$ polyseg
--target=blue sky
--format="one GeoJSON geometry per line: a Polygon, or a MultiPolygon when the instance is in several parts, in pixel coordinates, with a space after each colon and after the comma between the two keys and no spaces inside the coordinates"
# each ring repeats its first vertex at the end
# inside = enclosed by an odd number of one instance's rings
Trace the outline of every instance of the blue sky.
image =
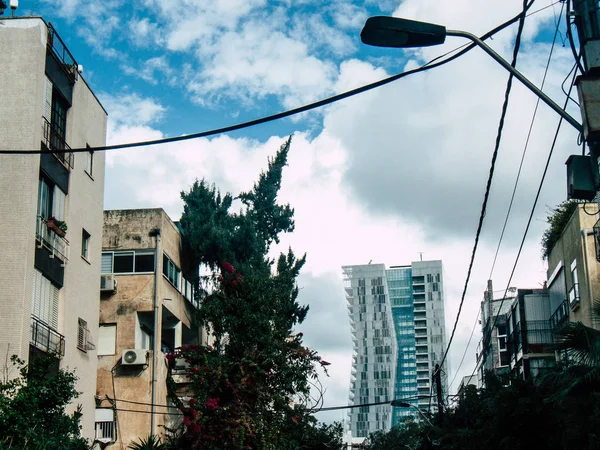
{"type": "MultiPolygon", "coordinates": [[[[296,209],[296,231],[282,240],[282,248],[291,245],[297,253],[308,252],[308,261],[300,280],[300,300],[312,307],[302,328],[306,341],[332,363],[324,406],[347,404],[352,349],[341,275],[341,265],[380,262],[389,265],[410,264],[423,252],[424,259],[443,259],[445,269],[446,321],[448,335],[456,316],[469,261],[494,144],[508,73],[477,48],[454,62],[311,113],[228,135],[156,147],[106,153],[105,208],[163,207],[176,221],[181,213],[180,191],[202,177],[235,194],[248,189],[287,135],[295,133],[288,167],[285,171],[280,197],[296,209]]],[[[84,70],[84,75],[109,112],[107,142],[112,144],[192,133],[267,115],[357,87],[413,67],[465,42],[452,38],[443,46],[407,51],[371,48],[360,43],[359,33],[369,15],[391,15],[432,22],[481,35],[520,12],[522,0],[396,0],[344,1],[188,0],[20,1],[20,14],[40,14],[53,23],[84,70]]],[[[506,286],[558,120],[557,115],[541,104],[524,162],[516,199],[496,265],[492,264],[537,98],[515,81],[474,271],[450,356],[450,379],[472,373],[479,330],[467,349],[465,363],[458,369],[489,276],[500,290],[506,286]]],[[[547,209],[566,198],[565,159],[578,151],[576,133],[564,124],[512,287],[537,288],[547,277],[539,246],[547,209]]],[[[527,18],[518,68],[538,86],[541,82],[561,2],[527,18]]],[[[560,85],[574,63],[570,49],[559,42],[554,50],[544,91],[561,104],[564,100],[560,85]]],[[[496,35],[490,43],[504,58],[511,58],[515,26],[496,35]]],[[[533,11],[553,4],[552,0],[536,0],[533,11]]],[[[342,413],[322,414],[322,420],[342,419],[342,413]]],[[[570,104],[571,115],[580,117],[576,108],[570,104]]]]}

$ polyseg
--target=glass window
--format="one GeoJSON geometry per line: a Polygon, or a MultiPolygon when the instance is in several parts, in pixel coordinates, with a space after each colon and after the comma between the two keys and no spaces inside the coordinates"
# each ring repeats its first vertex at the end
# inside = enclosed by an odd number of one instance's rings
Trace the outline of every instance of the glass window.
{"type": "Polygon", "coordinates": [[[154,253],[145,253],[141,254],[135,253],[135,272],[154,272],[154,253]]]}
{"type": "MultiPolygon", "coordinates": [[[[85,165],[85,171],[91,176],[93,173],[93,161],[94,153],[93,151],[89,151],[85,153],[86,158],[85,165]]],[[[87,145],[85,146],[88,148],[91,146],[87,145]]]]}
{"type": "Polygon", "coordinates": [[[130,273],[134,272],[134,252],[124,252],[122,253],[115,253],[113,257],[113,267],[114,273],[130,273]]]}
{"type": "Polygon", "coordinates": [[[88,260],[89,258],[89,246],[91,235],[84,229],[82,229],[82,237],[81,256],[88,260]]]}

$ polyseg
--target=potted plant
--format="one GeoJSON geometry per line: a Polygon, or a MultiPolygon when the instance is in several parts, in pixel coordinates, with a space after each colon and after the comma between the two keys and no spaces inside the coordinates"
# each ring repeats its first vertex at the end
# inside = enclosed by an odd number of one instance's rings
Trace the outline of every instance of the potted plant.
{"type": "Polygon", "coordinates": [[[61,237],[65,236],[68,228],[66,223],[63,221],[57,219],[53,216],[52,216],[47,219],[47,227],[61,237]]]}

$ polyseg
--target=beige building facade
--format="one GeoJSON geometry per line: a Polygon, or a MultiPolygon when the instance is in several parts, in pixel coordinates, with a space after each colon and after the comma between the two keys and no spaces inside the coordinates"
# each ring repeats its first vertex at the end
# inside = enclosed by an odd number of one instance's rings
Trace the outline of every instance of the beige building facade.
{"type": "Polygon", "coordinates": [[[74,369],[78,378],[76,389],[82,393],[72,406],[82,405],[82,435],[90,439],[94,437],[96,353],[95,346],[98,330],[98,309],[100,285],[101,243],[104,184],[104,154],[85,151],[74,153],[70,149],[105,145],[107,114],[81,74],[81,70],[56,31],[41,18],[0,18],[0,78],[4,84],[0,94],[0,150],[32,150],[40,152],[35,154],[0,154],[0,207],[4,213],[2,221],[4,232],[0,234],[0,246],[4,253],[0,266],[0,358],[14,354],[25,360],[44,353],[56,353],[61,368],[74,369]]]}
{"type": "MultiPolygon", "coordinates": [[[[100,305],[100,327],[98,349],[97,399],[97,428],[100,438],[119,448],[152,434],[164,435],[164,426],[177,419],[178,410],[166,407],[168,403],[166,385],[168,366],[166,354],[183,345],[203,343],[200,329],[195,324],[196,305],[191,284],[188,280],[192,276],[194,268],[186,266],[180,229],[162,209],[104,211],[102,266],[102,289],[100,305]]],[[[186,378],[175,379],[185,384],[186,378]]]]}
{"type": "Polygon", "coordinates": [[[592,305],[594,300],[600,297],[600,248],[598,244],[594,227],[598,220],[598,205],[591,203],[578,205],[568,221],[559,239],[549,253],[548,264],[547,280],[551,313],[551,326],[554,330],[567,320],[574,322],[581,322],[587,326],[599,327],[592,315],[592,305]]]}

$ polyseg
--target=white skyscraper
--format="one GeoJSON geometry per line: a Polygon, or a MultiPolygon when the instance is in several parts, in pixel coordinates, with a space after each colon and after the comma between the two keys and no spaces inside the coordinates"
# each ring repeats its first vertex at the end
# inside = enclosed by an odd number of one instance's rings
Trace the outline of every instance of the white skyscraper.
{"type": "MultiPolygon", "coordinates": [[[[434,411],[435,400],[429,397],[435,393],[431,386],[431,374],[436,364],[441,361],[446,343],[442,266],[442,261],[417,261],[408,266],[393,266],[388,269],[382,264],[344,266],[345,288],[351,326],[354,351],[350,391],[350,404],[357,405],[392,402],[395,398],[427,410],[431,407],[434,411]]],[[[350,429],[353,437],[366,437],[376,431],[390,429],[404,417],[415,413],[414,409],[393,408],[388,404],[350,408],[350,429]]],[[[442,373],[442,391],[447,393],[447,362],[442,373]]]]}

